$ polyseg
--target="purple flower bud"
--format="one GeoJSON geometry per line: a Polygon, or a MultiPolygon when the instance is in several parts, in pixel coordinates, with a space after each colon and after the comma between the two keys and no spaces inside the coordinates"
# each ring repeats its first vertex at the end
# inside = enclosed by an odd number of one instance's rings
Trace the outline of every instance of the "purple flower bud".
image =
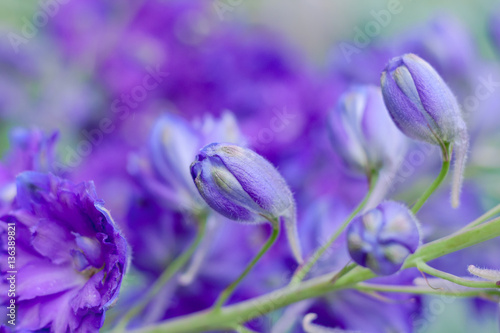
{"type": "Polygon", "coordinates": [[[267,221],[284,221],[292,250],[298,262],[302,261],[301,251],[296,230],[296,215],[294,198],[285,180],[271,164],[261,156],[249,149],[230,144],[213,143],[206,146],[200,151],[195,160],[191,165],[191,174],[198,191],[210,207],[221,214],[233,220],[249,223],[261,223],[267,221]]]}
{"type": "MultiPolygon", "coordinates": [[[[143,182],[148,184],[152,191],[160,197],[164,198],[168,205],[176,209],[202,209],[206,207],[192,181],[189,171],[189,166],[194,156],[205,144],[216,141],[232,142],[237,143],[244,142],[233,114],[226,112],[218,120],[207,116],[201,122],[191,123],[177,115],[166,113],[157,120],[153,128],[150,140],[150,161],[155,174],[153,176],[141,174],[145,178],[143,182]]],[[[131,169],[135,168],[132,162],[131,169]]]]}
{"type": "Polygon", "coordinates": [[[406,139],[397,128],[390,118],[385,106],[380,89],[374,86],[354,86],[341,96],[336,108],[331,112],[328,126],[331,140],[334,148],[349,168],[368,174],[375,170],[379,170],[384,167],[391,167],[399,162],[404,153],[406,139]]]}
{"type": "Polygon", "coordinates": [[[125,240],[116,228],[110,214],[96,197],[95,191],[92,183],[75,184],[49,174],[28,171],[20,174],[17,178],[17,194],[13,208],[9,213],[0,218],[0,259],[4,264],[0,267],[2,276],[15,274],[15,294],[8,295],[6,291],[0,295],[0,303],[3,307],[14,299],[17,307],[16,329],[23,331],[49,330],[55,332],[97,332],[104,322],[104,312],[116,302],[122,279],[128,265],[128,247],[125,240]],[[9,262],[7,257],[13,255],[7,247],[13,232],[15,236],[15,261],[9,262]]]}
{"type": "Polygon", "coordinates": [[[407,54],[390,60],[381,76],[382,91],[385,103],[394,122],[402,132],[411,138],[441,146],[445,159],[450,160],[445,144],[453,144],[457,152],[452,192],[452,203],[454,207],[458,206],[458,199],[468,146],[468,137],[465,123],[462,117],[457,100],[447,85],[435,70],[424,60],[413,54],[407,54]]]}
{"type": "Polygon", "coordinates": [[[361,266],[367,267],[375,273],[379,275],[389,275],[398,271],[401,267],[408,256],[416,251],[420,243],[419,227],[416,219],[409,209],[403,205],[399,203],[391,201],[385,201],[375,208],[354,219],[347,230],[348,249],[352,259],[361,266]]]}

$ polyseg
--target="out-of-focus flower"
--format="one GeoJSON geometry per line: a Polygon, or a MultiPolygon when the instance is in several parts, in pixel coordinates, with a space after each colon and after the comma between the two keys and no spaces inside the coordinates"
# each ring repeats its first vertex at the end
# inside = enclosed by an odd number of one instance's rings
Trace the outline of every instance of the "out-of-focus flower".
{"type": "Polygon", "coordinates": [[[211,142],[218,141],[237,143],[242,143],[242,138],[235,120],[232,114],[226,112],[219,121],[207,116],[204,121],[192,124],[179,116],[171,114],[164,114],[154,125],[150,140],[150,158],[156,181],[150,180],[151,187],[159,190],[172,208],[195,209],[201,209],[206,205],[201,199],[191,178],[189,167],[198,151],[205,145],[211,142]]]}
{"type": "Polygon", "coordinates": [[[273,165],[252,150],[229,144],[212,143],[204,147],[199,153],[191,166],[191,174],[199,192],[210,207],[221,214],[233,220],[250,223],[259,223],[267,221],[280,223],[284,221],[290,245],[297,261],[302,263],[302,255],[297,233],[295,203],[293,196],[286,182],[273,165]]]}
{"type": "Polygon", "coordinates": [[[129,164],[129,171],[140,180],[148,191],[158,197],[161,204],[175,210],[183,211],[200,210],[207,206],[199,196],[190,175],[189,166],[199,150],[209,142],[220,141],[242,144],[244,140],[233,115],[227,112],[218,119],[207,117],[202,121],[191,123],[178,115],[170,114],[165,114],[157,120],[152,130],[149,145],[149,160],[134,155],[129,164]]]}
{"type": "Polygon", "coordinates": [[[500,53],[500,16],[498,15],[499,11],[497,10],[491,17],[491,19],[489,28],[490,34],[494,44],[499,51],[500,53]]]}
{"type": "Polygon", "coordinates": [[[328,127],[333,147],[349,168],[369,175],[373,172],[385,167],[391,167],[398,164],[404,153],[406,139],[394,124],[386,110],[380,89],[374,86],[355,86],[342,95],[335,110],[331,112],[328,127]]]}
{"type": "MultiPolygon", "coordinates": [[[[13,49],[10,44],[0,43],[0,71],[7,74],[0,77],[0,114],[4,120],[8,120],[18,124],[30,124],[51,131],[54,127],[54,120],[57,119],[58,124],[65,124],[58,129],[64,134],[71,133],[87,122],[92,120],[103,101],[101,92],[95,88],[100,86],[87,74],[86,70],[71,62],[65,62],[57,46],[53,44],[51,38],[41,33],[35,38],[28,40],[13,49]]],[[[6,33],[0,27],[0,33],[6,33]]]]}
{"type": "Polygon", "coordinates": [[[414,28],[400,36],[399,44],[398,48],[400,53],[406,53],[410,52],[416,54],[425,59],[448,81],[453,79],[456,88],[469,78],[479,59],[476,46],[470,31],[457,17],[443,13],[439,13],[429,21],[414,28]]]}
{"type": "MultiPolygon", "coordinates": [[[[50,174],[27,171],[17,177],[17,196],[12,210],[0,219],[1,252],[2,264],[1,269],[3,277],[9,270],[16,270],[16,292],[15,299],[18,311],[16,329],[34,331],[46,329],[56,332],[97,331],[103,324],[105,311],[116,302],[122,279],[128,265],[128,245],[116,228],[109,213],[97,197],[92,183],[74,184],[50,174]],[[14,224],[16,232],[16,260],[14,268],[7,266],[7,239],[9,222],[14,224]]],[[[0,299],[4,306],[9,300],[6,292],[2,292],[0,299]]],[[[2,291],[7,287],[3,280],[2,291]]]]}
{"type": "Polygon", "coordinates": [[[5,157],[3,162],[0,166],[0,216],[7,212],[14,200],[16,193],[15,177],[22,171],[30,170],[46,172],[60,173],[64,171],[62,166],[55,157],[55,146],[58,139],[58,132],[47,135],[37,129],[13,128],[9,135],[9,141],[11,146],[5,157]]]}
{"type": "Polygon", "coordinates": [[[349,227],[347,232],[349,253],[354,261],[360,265],[370,268],[375,273],[381,275],[389,275],[398,271],[401,267],[406,257],[415,252],[419,245],[420,241],[420,237],[418,223],[412,213],[403,205],[399,203],[391,201],[383,202],[383,203],[353,220],[349,227]]]}
{"type": "Polygon", "coordinates": [[[457,100],[447,85],[435,70],[424,60],[413,54],[407,54],[390,60],[381,76],[381,84],[385,103],[393,120],[401,131],[411,138],[440,146],[443,152],[443,158],[449,161],[450,157],[446,144],[453,144],[457,152],[455,160],[455,166],[452,191],[452,205],[456,208],[459,204],[459,197],[468,146],[468,133],[457,100]]]}

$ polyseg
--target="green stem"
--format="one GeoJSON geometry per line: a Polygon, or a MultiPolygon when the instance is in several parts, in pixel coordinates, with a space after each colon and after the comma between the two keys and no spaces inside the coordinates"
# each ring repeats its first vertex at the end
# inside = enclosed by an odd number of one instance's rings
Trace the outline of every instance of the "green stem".
{"type": "Polygon", "coordinates": [[[420,197],[414,205],[411,210],[412,210],[413,214],[416,214],[428,199],[435,191],[441,184],[446,177],[450,167],[450,160],[449,156],[451,156],[450,143],[445,143],[443,149],[443,161],[442,166],[440,172],[438,176],[430,186],[420,197]]]}
{"type": "Polygon", "coordinates": [[[198,231],[195,239],[188,249],[178,257],[169,265],[166,268],[147,293],[140,301],[137,305],[130,309],[122,318],[113,331],[120,332],[124,330],[130,320],[142,312],[142,311],[156,295],[160,292],[162,288],[190,259],[199,245],[205,233],[207,220],[206,214],[201,214],[198,217],[198,231]]]}
{"type": "Polygon", "coordinates": [[[417,268],[422,271],[433,276],[449,281],[462,286],[474,288],[492,288],[499,289],[495,282],[488,281],[475,281],[462,278],[456,276],[439,270],[431,267],[421,260],[416,263],[417,268]]]}
{"type": "Polygon", "coordinates": [[[300,267],[295,273],[291,280],[290,285],[296,285],[302,281],[312,268],[319,259],[347,227],[352,220],[363,208],[366,204],[377,182],[378,178],[378,172],[373,171],[369,179],[369,188],[367,193],[363,199],[358,205],[351,213],[336,232],[332,235],[328,241],[319,248],[316,251],[306,264],[300,267]]]}
{"type": "Polygon", "coordinates": [[[259,252],[248,265],[241,275],[230,285],[222,292],[214,304],[213,311],[220,311],[220,309],[229,298],[232,294],[238,285],[247,275],[265,253],[269,250],[276,240],[279,234],[280,226],[278,221],[271,221],[272,229],[271,235],[267,241],[263,246],[259,252]]]}
{"type": "Polygon", "coordinates": [[[499,204],[488,211],[479,217],[462,228],[456,233],[458,233],[462,232],[466,230],[476,226],[490,219],[496,215],[500,213],[500,204],[499,204]]]}
{"type": "MultiPolygon", "coordinates": [[[[340,277],[335,283],[331,283],[332,278],[336,273],[325,274],[293,286],[289,286],[259,297],[222,308],[218,311],[206,310],[152,325],[133,331],[148,333],[158,332],[180,333],[184,332],[189,333],[202,332],[233,327],[257,317],[262,316],[277,309],[302,300],[322,296],[330,292],[347,288],[365,280],[375,277],[375,274],[368,269],[357,266],[348,273],[340,277]]],[[[405,261],[404,268],[414,267],[420,261],[428,261],[491,239],[500,236],[500,218],[496,218],[461,233],[442,238],[424,245],[405,261]]]]}
{"type": "Polygon", "coordinates": [[[351,287],[354,289],[367,292],[374,291],[384,292],[401,293],[417,294],[440,295],[446,295],[460,297],[474,297],[489,293],[498,294],[498,292],[493,290],[488,290],[480,289],[462,290],[458,291],[438,289],[433,289],[420,286],[389,285],[366,283],[359,283],[351,287]]]}

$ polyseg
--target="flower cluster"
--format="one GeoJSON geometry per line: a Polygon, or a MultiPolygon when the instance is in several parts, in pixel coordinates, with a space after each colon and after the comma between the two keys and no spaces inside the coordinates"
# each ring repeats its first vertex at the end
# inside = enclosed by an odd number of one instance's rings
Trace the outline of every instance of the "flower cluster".
{"type": "MultiPolygon", "coordinates": [[[[267,28],[219,18],[245,10],[246,5],[236,1],[152,0],[123,4],[117,1],[77,0],[41,2],[39,10],[21,31],[33,32],[31,39],[7,33],[16,43],[16,56],[0,43],[0,67],[7,75],[0,79],[0,116],[9,146],[0,163],[0,311],[2,332],[63,332],[132,331],[198,332],[228,330],[287,333],[312,332],[419,332],[436,321],[427,315],[429,295],[473,296],[473,301],[463,301],[483,317],[497,310],[499,270],[497,258],[499,207],[490,208],[500,195],[495,188],[500,119],[495,89],[498,64],[481,56],[468,29],[457,19],[443,15],[390,38],[373,39],[347,58],[334,43],[322,71],[277,33],[267,28]],[[451,163],[451,208],[446,182],[451,163]],[[35,34],[39,17],[51,16],[35,34]],[[458,251],[481,242],[481,247],[458,251]]],[[[490,23],[491,49],[500,50],[500,22],[495,14],[490,23]]]]}
{"type": "MultiPolygon", "coordinates": [[[[0,300],[3,305],[15,304],[18,318],[15,328],[21,330],[36,331],[49,328],[53,332],[97,331],[103,324],[106,310],[116,302],[122,279],[128,265],[128,245],[117,229],[110,215],[96,195],[93,183],[74,184],[50,174],[27,171],[18,175],[16,179],[16,196],[11,209],[0,218],[1,225],[2,273],[11,277],[7,284],[3,281],[3,290],[10,290],[3,293],[0,300]]],[[[10,317],[15,322],[15,315],[10,317]]]]}

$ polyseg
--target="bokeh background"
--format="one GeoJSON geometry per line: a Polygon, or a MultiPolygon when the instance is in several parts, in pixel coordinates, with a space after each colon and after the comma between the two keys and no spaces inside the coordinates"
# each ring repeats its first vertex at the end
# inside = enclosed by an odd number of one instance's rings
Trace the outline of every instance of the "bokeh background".
{"type": "MultiPolygon", "coordinates": [[[[144,150],[154,122],[164,111],[194,122],[209,114],[219,118],[227,109],[234,113],[247,144],[276,164],[296,193],[307,186],[314,195],[329,196],[336,201],[340,218],[355,203],[364,187],[363,181],[344,172],[325,141],[323,127],[326,116],[341,93],[352,83],[378,83],[380,73],[390,57],[414,51],[434,65],[455,92],[464,110],[472,138],[471,154],[464,193],[466,205],[458,212],[449,212],[446,188],[422,213],[430,240],[453,229],[453,224],[464,224],[500,200],[500,131],[500,85],[484,83],[500,82],[500,2],[491,0],[465,1],[367,1],[208,0],[204,1],[95,1],[69,0],[61,1],[3,0],[0,4],[0,148],[3,156],[8,149],[11,130],[17,127],[40,128],[47,133],[59,130],[59,171],[76,180],[95,180],[99,195],[111,206],[116,220],[125,220],[129,203],[126,199],[135,189],[125,182],[129,156],[144,150]],[[376,21],[377,12],[386,11],[396,5],[398,13],[390,15],[383,26],[376,21]],[[272,120],[283,115],[284,128],[272,129],[272,120]],[[365,32],[372,23],[379,27],[369,37],[365,32]],[[356,50],[346,57],[345,46],[356,50]],[[145,83],[144,78],[149,73],[154,79],[145,83]],[[330,157],[317,157],[327,150],[330,157]],[[335,185],[325,185],[325,178],[335,185]]],[[[471,307],[470,301],[443,302],[428,296],[422,300],[425,323],[420,332],[494,332],[498,329],[497,308],[479,302],[471,307]]],[[[412,198],[433,177],[440,155],[435,151],[390,194],[402,199],[412,198]]],[[[500,264],[490,244],[472,251],[471,257],[458,254],[466,262],[458,268],[450,259],[441,266],[464,276],[467,263],[500,264]],[[484,249],[492,255],[482,255],[484,249]]],[[[126,283],[138,283],[133,274],[126,283]]]]}

